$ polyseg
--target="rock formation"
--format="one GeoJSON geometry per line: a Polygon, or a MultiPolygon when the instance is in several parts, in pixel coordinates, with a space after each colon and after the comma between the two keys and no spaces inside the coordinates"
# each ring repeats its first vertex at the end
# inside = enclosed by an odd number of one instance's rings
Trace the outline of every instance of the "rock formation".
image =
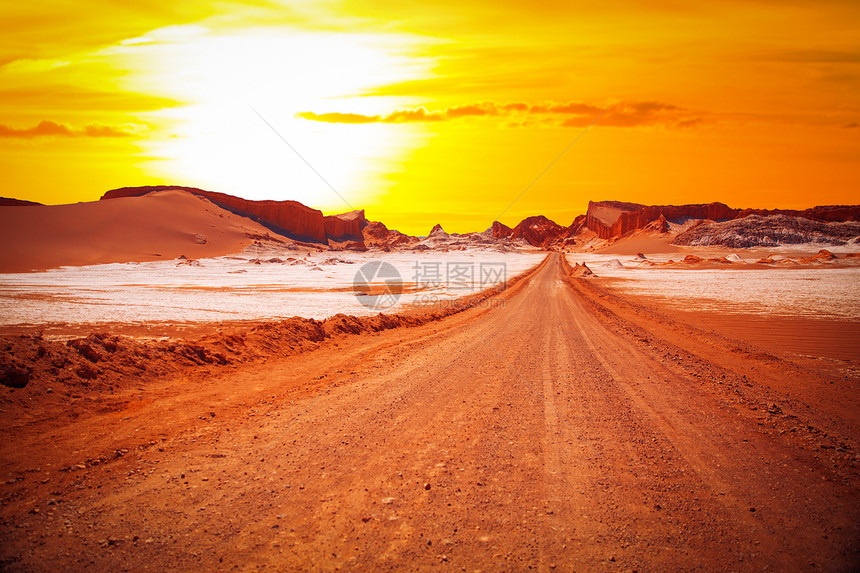
{"type": "Polygon", "coordinates": [[[585,228],[585,215],[579,215],[568,228],[562,226],[544,216],[534,216],[526,218],[516,225],[513,229],[495,220],[489,229],[482,234],[488,237],[496,239],[511,240],[519,240],[531,246],[549,249],[556,249],[577,244],[575,237],[585,228]]]}
{"type": "Polygon", "coordinates": [[[513,230],[509,227],[503,224],[498,221],[494,221],[491,226],[488,230],[488,234],[492,237],[498,239],[507,238],[511,235],[513,230]]]}
{"type": "Polygon", "coordinates": [[[375,248],[386,251],[411,245],[420,241],[417,237],[410,236],[396,230],[390,230],[381,222],[370,221],[362,230],[363,241],[368,247],[375,248]]]}
{"type": "MultiPolygon", "coordinates": [[[[496,220],[482,233],[446,233],[438,223],[424,240],[389,229],[383,223],[367,221],[363,209],[324,217],[322,212],[295,201],[256,201],[191,187],[171,186],[145,186],[114,189],[102,195],[101,200],[141,196],[154,191],[181,190],[203,197],[220,207],[258,222],[276,233],[296,240],[326,245],[334,249],[362,250],[369,248],[384,250],[402,249],[445,250],[477,247],[507,250],[529,246],[547,250],[558,250],[576,245],[588,249],[604,240],[614,240],[634,232],[665,234],[679,231],[678,223],[688,223],[674,243],[680,245],[721,245],[733,247],[760,246],[808,242],[838,245],[857,240],[856,226],[860,225],[860,206],[821,206],[799,211],[782,210],[736,209],[721,203],[682,205],[651,205],[614,201],[589,201],[587,213],[576,217],[569,227],[565,227],[542,215],[528,217],[512,228],[496,220]]],[[[28,201],[0,198],[0,206],[39,205],[28,201]]]]}
{"type": "Polygon", "coordinates": [[[535,246],[548,246],[556,242],[559,237],[565,233],[566,229],[543,215],[527,217],[514,227],[509,237],[511,240],[521,239],[530,245],[535,246]]]}
{"type": "Polygon", "coordinates": [[[346,213],[324,217],[324,229],[326,237],[329,241],[333,241],[342,242],[347,240],[357,242],[363,242],[362,230],[368,223],[365,217],[364,210],[355,210],[346,213]]]}
{"type": "Polygon", "coordinates": [[[447,238],[451,236],[447,233],[446,233],[440,224],[436,224],[431,230],[427,238],[447,238]]]}
{"type": "Polygon", "coordinates": [[[815,221],[834,222],[860,221],[860,206],[820,206],[800,211],[794,210],[734,209],[722,203],[679,205],[658,205],[650,206],[612,201],[589,202],[586,224],[587,228],[593,231],[602,239],[618,238],[632,231],[643,229],[656,222],[658,230],[668,230],[668,221],[683,222],[692,219],[716,221],[726,221],[749,217],[750,215],[769,216],[782,215],[815,221]]]}
{"type": "Polygon", "coordinates": [[[356,241],[348,240],[341,242],[334,241],[330,239],[328,242],[330,249],[336,251],[350,251],[365,252],[369,249],[363,241],[356,241]]]}
{"type": "Polygon", "coordinates": [[[729,221],[719,222],[707,221],[697,225],[678,235],[672,243],[679,245],[694,246],[722,246],[734,248],[763,247],[774,247],[779,245],[811,243],[833,245],[843,245],[849,243],[857,243],[860,238],[860,222],[831,222],[812,220],[800,217],[779,214],[769,216],[753,215],[729,221]]]}
{"type": "Polygon", "coordinates": [[[578,263],[570,270],[569,276],[576,278],[580,278],[596,276],[593,272],[585,263],[579,264],[578,263]]]}

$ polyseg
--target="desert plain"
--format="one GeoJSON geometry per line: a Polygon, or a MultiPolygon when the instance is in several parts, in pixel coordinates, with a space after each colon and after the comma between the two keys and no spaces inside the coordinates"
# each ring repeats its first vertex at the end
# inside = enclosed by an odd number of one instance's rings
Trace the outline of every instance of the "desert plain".
{"type": "Polygon", "coordinates": [[[496,222],[484,232],[456,235],[435,227],[424,237],[409,237],[355,212],[323,218],[296,206],[247,205],[185,189],[120,190],[98,202],[61,206],[19,205],[0,206],[4,249],[0,262],[0,444],[0,568],[7,570],[424,570],[479,571],[856,570],[860,562],[860,247],[854,207],[803,213],[747,213],[710,206],[660,207],[599,201],[567,228],[536,215],[512,229],[496,222]],[[376,304],[394,283],[358,271],[382,261],[398,272],[390,304],[376,304]],[[432,271],[471,268],[472,279],[453,282],[432,271]],[[505,272],[482,276],[482,265],[505,272]]]}

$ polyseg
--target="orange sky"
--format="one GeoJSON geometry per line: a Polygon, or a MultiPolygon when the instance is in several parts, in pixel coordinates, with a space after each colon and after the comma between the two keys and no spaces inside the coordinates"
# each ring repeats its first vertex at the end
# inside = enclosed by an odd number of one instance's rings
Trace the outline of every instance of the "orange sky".
{"type": "Polygon", "coordinates": [[[93,200],[114,186],[169,183],[196,186],[256,199],[294,199],[331,213],[365,207],[368,217],[410,233],[425,234],[436,221],[450,231],[483,230],[496,218],[509,225],[538,212],[567,225],[593,198],[653,203],[725,202],[733,206],[802,208],[818,204],[860,203],[860,5],[856,2],[673,1],[665,0],[589,2],[484,0],[297,2],[63,2],[49,1],[0,6],[0,195],[51,203],[93,200]],[[569,146],[568,151],[535,180],[569,146]]]}

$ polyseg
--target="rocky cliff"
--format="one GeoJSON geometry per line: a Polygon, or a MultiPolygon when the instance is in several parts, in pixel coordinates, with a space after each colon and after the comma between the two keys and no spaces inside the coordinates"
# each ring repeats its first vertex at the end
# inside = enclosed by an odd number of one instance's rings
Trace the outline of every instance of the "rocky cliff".
{"type": "Polygon", "coordinates": [[[491,226],[488,230],[488,234],[497,239],[510,237],[512,230],[511,228],[503,224],[498,221],[494,221],[491,226]]]}
{"type": "Polygon", "coordinates": [[[860,221],[860,206],[819,206],[804,210],[795,210],[735,209],[718,202],[706,204],[672,205],[656,205],[650,206],[612,201],[589,202],[585,225],[603,239],[608,239],[620,237],[632,231],[643,229],[656,222],[660,226],[666,228],[665,221],[681,222],[692,219],[698,219],[716,221],[728,221],[756,215],[765,217],[779,215],[817,221],[833,222],[860,221]]]}
{"type": "Polygon", "coordinates": [[[376,248],[387,251],[397,248],[406,247],[420,241],[417,237],[410,236],[396,230],[390,230],[382,222],[369,221],[362,229],[363,242],[369,247],[376,248]]]}
{"type": "Polygon", "coordinates": [[[596,233],[601,239],[609,239],[619,237],[635,230],[642,229],[662,217],[668,220],[678,221],[692,218],[697,219],[725,220],[735,218],[740,211],[719,203],[673,206],[675,205],[649,206],[631,203],[624,203],[612,201],[601,201],[599,202],[589,202],[586,223],[587,228],[596,233]]]}
{"type": "Polygon", "coordinates": [[[566,228],[558,224],[542,215],[527,217],[514,227],[509,237],[513,240],[521,239],[533,246],[543,246],[552,242],[565,232],[566,228]]]}
{"type": "MultiPolygon", "coordinates": [[[[367,222],[363,209],[326,217],[319,211],[295,201],[253,201],[225,194],[188,187],[166,186],[116,188],[107,192],[101,199],[138,196],[155,191],[177,189],[206,197],[215,204],[234,213],[253,219],[278,233],[297,240],[328,244],[333,248],[362,248],[366,246],[387,250],[405,248],[460,248],[473,244],[526,245],[546,249],[557,249],[594,240],[594,236],[604,240],[620,238],[634,231],[665,233],[671,232],[670,224],[694,220],[721,222],[750,219],[749,223],[769,228],[763,221],[778,216],[824,223],[860,222],[860,206],[820,206],[802,210],[735,209],[721,203],[678,205],[651,205],[614,201],[589,201],[587,213],[576,218],[569,227],[562,226],[542,215],[528,217],[512,228],[496,221],[484,233],[448,234],[438,224],[424,240],[386,228],[381,222],[367,222]]],[[[828,231],[818,235],[808,226],[798,222],[787,223],[775,222],[776,228],[788,229],[786,237],[803,227],[798,236],[828,237],[828,231]]],[[[734,228],[704,227],[685,237],[683,241],[706,241],[705,232],[730,233],[734,228]]],[[[746,226],[742,226],[741,239],[714,238],[739,244],[758,240],[747,237],[746,226]]],[[[23,204],[16,200],[8,200],[11,205],[23,204]]],[[[842,240],[839,232],[833,240],[842,240]]]]}
{"type": "Polygon", "coordinates": [[[841,222],[820,221],[802,217],[780,214],[765,216],[754,214],[749,216],[722,222],[705,221],[693,227],[676,237],[672,244],[690,246],[723,246],[733,248],[768,247],[791,244],[819,244],[834,245],[857,244],[860,239],[860,222],[853,221],[841,222]]]}
{"type": "Polygon", "coordinates": [[[824,206],[818,206],[803,210],[763,209],[744,209],[739,212],[737,219],[751,215],[769,216],[774,215],[783,215],[816,221],[831,222],[843,222],[860,221],[860,205],[826,205],[824,206]]]}
{"type": "Polygon", "coordinates": [[[368,223],[365,217],[364,210],[355,210],[346,213],[324,217],[324,229],[327,240],[342,241],[363,241],[362,230],[368,223]]]}
{"type": "Polygon", "coordinates": [[[579,215],[568,228],[562,226],[544,216],[534,216],[525,218],[513,228],[511,228],[495,220],[491,226],[484,234],[495,239],[506,240],[514,240],[519,239],[532,246],[549,249],[576,244],[575,236],[585,228],[586,215],[579,215]]]}

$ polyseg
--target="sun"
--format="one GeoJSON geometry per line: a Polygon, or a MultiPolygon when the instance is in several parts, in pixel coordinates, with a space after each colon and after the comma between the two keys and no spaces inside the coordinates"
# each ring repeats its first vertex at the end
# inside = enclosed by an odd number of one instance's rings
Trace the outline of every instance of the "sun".
{"type": "Polygon", "coordinates": [[[180,102],[178,106],[151,112],[145,117],[159,128],[142,145],[141,161],[147,163],[147,171],[161,175],[167,181],[176,181],[255,199],[292,199],[326,210],[342,211],[362,206],[384,191],[387,173],[398,169],[399,159],[421,144],[422,135],[416,127],[384,125],[339,125],[311,122],[295,117],[298,112],[321,107],[373,114],[393,107],[416,103],[405,97],[370,97],[364,94],[380,86],[426,77],[431,73],[432,61],[412,55],[422,40],[406,35],[361,34],[309,31],[286,27],[249,28],[225,31],[198,26],[175,26],[159,29],[106,50],[101,55],[128,70],[119,87],[161,96],[180,102]]]}

